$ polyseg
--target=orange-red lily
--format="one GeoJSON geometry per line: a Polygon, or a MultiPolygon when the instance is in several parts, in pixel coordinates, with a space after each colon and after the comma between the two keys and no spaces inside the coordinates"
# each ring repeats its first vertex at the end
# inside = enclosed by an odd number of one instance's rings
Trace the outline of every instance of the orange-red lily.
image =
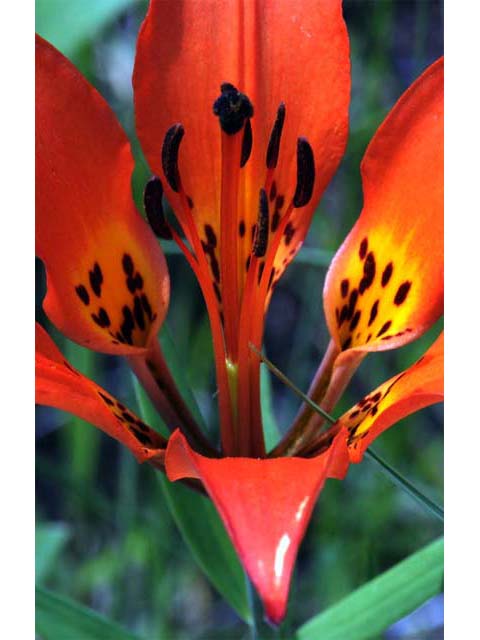
{"type": "MultiPolygon", "coordinates": [[[[443,338],[438,339],[422,360],[369,394],[325,432],[321,418],[303,407],[286,437],[270,452],[265,451],[260,406],[259,357],[251,347],[262,348],[264,317],[274,286],[301,246],[317,203],[338,165],[346,145],[350,81],[349,44],[339,0],[277,2],[229,0],[213,3],[204,12],[194,0],[178,3],[152,0],[139,35],[133,82],[138,136],[154,175],[145,188],[145,209],[151,230],[134,209],[129,188],[133,163],[128,141],[107,104],[68,61],[45,41],[37,38],[37,172],[38,252],[47,269],[48,291],[44,306],[51,320],[71,339],[96,350],[125,356],[174,433],[168,442],[110,395],[72,369],[41,328],[37,337],[37,401],[82,415],[131,449],[140,461],[149,460],[173,479],[195,479],[212,498],[273,623],[284,618],[295,557],[316,499],[327,478],[344,478],[350,462],[359,462],[369,442],[402,417],[442,398],[443,338]],[[174,239],[183,250],[201,286],[210,319],[219,392],[221,447],[217,449],[202,435],[178,393],[155,337],[167,310],[169,283],[164,259],[154,234],[174,239]],[[162,204],[165,193],[183,233],[167,221],[162,204]]],[[[422,334],[440,317],[443,290],[442,165],[443,61],[433,64],[399,100],[369,145],[362,164],[365,203],[359,219],[332,262],[324,288],[325,311],[332,340],[309,394],[330,412],[366,352],[401,346],[422,334]]]]}

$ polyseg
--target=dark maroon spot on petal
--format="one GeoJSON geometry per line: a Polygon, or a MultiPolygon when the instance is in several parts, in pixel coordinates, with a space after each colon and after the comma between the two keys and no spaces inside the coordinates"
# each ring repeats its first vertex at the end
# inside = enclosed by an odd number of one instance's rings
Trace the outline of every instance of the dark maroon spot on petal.
{"type": "Polygon", "coordinates": [[[376,403],[377,402],[381,399],[382,395],[382,393],[381,392],[377,392],[371,399],[372,401],[376,403]]]}
{"type": "Polygon", "coordinates": [[[361,315],[361,310],[357,310],[354,315],[349,326],[350,331],[353,331],[357,326],[359,322],[361,315]]]}
{"type": "Polygon", "coordinates": [[[141,432],[140,430],[132,426],[130,430],[133,434],[142,444],[147,445],[152,445],[153,443],[149,435],[141,432]]]}
{"type": "Polygon", "coordinates": [[[276,231],[280,222],[281,216],[277,209],[272,216],[271,223],[271,231],[274,232],[276,231]]]}
{"type": "Polygon", "coordinates": [[[271,185],[270,191],[269,194],[269,199],[272,203],[274,199],[275,200],[277,193],[277,186],[275,180],[274,180],[271,185]]]}
{"type": "Polygon", "coordinates": [[[357,406],[362,407],[368,402],[368,398],[366,396],[357,403],[357,406]]]}
{"type": "Polygon", "coordinates": [[[89,279],[92,290],[97,297],[101,297],[101,286],[103,282],[103,275],[99,263],[95,262],[93,269],[89,271],[89,279]]]}
{"type": "Polygon", "coordinates": [[[211,225],[207,224],[205,224],[204,229],[207,240],[208,245],[214,248],[217,246],[217,237],[214,230],[211,225]]]}
{"type": "Polygon", "coordinates": [[[243,168],[248,161],[250,157],[252,148],[253,140],[252,129],[250,119],[247,119],[245,123],[243,134],[241,154],[240,168],[243,168]]]}
{"type": "Polygon", "coordinates": [[[359,256],[362,261],[365,257],[367,253],[368,247],[368,239],[366,236],[361,242],[359,250],[359,256]]]}
{"type": "Polygon", "coordinates": [[[374,321],[376,317],[378,312],[379,300],[376,300],[372,306],[368,323],[368,326],[372,326],[371,325],[374,321]]]}
{"type": "Polygon", "coordinates": [[[192,209],[194,208],[194,203],[191,197],[187,195],[186,197],[189,208],[192,209]]]}
{"type": "Polygon", "coordinates": [[[258,283],[259,285],[263,274],[263,273],[265,266],[265,262],[263,261],[259,264],[258,277],[258,283]]]}
{"type": "Polygon", "coordinates": [[[239,224],[239,235],[242,239],[245,235],[246,228],[244,220],[241,220],[239,224]]]}
{"type": "Polygon", "coordinates": [[[285,228],[284,233],[285,241],[285,245],[288,246],[292,240],[295,233],[295,228],[291,222],[288,222],[285,228]]]}
{"type": "Polygon", "coordinates": [[[210,255],[210,264],[213,276],[214,276],[215,281],[220,282],[220,270],[218,261],[213,251],[210,255]]]}
{"type": "Polygon", "coordinates": [[[381,328],[377,334],[377,337],[379,337],[383,335],[390,327],[392,323],[391,320],[386,321],[384,324],[381,328]]]}
{"type": "Polygon", "coordinates": [[[114,406],[114,401],[113,401],[107,396],[103,393],[102,392],[98,392],[99,395],[104,402],[109,406],[114,406]]]}
{"type": "Polygon", "coordinates": [[[74,288],[78,296],[82,302],[86,305],[88,305],[90,301],[90,297],[87,290],[84,285],[81,284],[74,288]]]}
{"type": "Polygon", "coordinates": [[[400,305],[404,302],[409,292],[412,283],[409,281],[404,281],[399,287],[396,293],[394,300],[395,305],[399,306],[400,305]]]}
{"type": "Polygon", "coordinates": [[[359,286],[359,290],[362,295],[366,289],[367,289],[371,286],[374,280],[376,271],[376,267],[375,260],[373,252],[369,252],[364,263],[363,270],[364,274],[362,278],[359,286]]]}
{"type": "Polygon", "coordinates": [[[153,320],[152,311],[151,304],[150,306],[149,300],[146,294],[142,294],[141,296],[141,300],[143,308],[149,320],[151,321],[153,320]]]}
{"type": "Polygon", "coordinates": [[[218,301],[220,304],[222,301],[222,297],[219,285],[218,286],[217,282],[214,282],[213,285],[214,291],[218,301]]]}
{"type": "Polygon", "coordinates": [[[393,263],[391,262],[389,263],[388,263],[383,272],[381,281],[382,287],[385,287],[388,283],[389,282],[393,272],[393,263]]]}
{"type": "Polygon", "coordinates": [[[371,415],[374,416],[376,415],[378,411],[378,407],[376,406],[372,407],[372,408],[370,412],[371,415]]]}
{"type": "Polygon", "coordinates": [[[246,271],[248,272],[250,266],[251,258],[249,255],[246,261],[246,271]]]}
{"type": "Polygon", "coordinates": [[[357,417],[360,413],[358,410],[354,410],[354,411],[350,413],[349,418],[353,419],[357,417]]]}
{"type": "Polygon", "coordinates": [[[75,375],[79,377],[80,377],[80,375],[67,360],[64,359],[63,362],[64,366],[68,369],[75,375]]]}
{"type": "Polygon", "coordinates": [[[141,430],[145,432],[149,432],[150,430],[150,428],[141,420],[137,418],[135,421],[135,423],[141,430]]]}
{"type": "Polygon", "coordinates": [[[344,305],[341,310],[339,320],[339,328],[347,318],[349,309],[348,305],[344,305]]]}
{"type": "Polygon", "coordinates": [[[276,199],[275,205],[275,209],[280,211],[283,207],[284,205],[285,199],[284,195],[278,195],[276,199]]]}
{"type": "Polygon", "coordinates": [[[343,279],[341,282],[340,289],[342,297],[344,298],[348,295],[349,289],[349,280],[347,279],[343,279]]]}
{"type": "Polygon", "coordinates": [[[126,411],[122,413],[122,417],[128,422],[133,423],[135,422],[135,418],[128,412],[126,411]]]}
{"type": "Polygon", "coordinates": [[[108,314],[105,309],[101,307],[98,312],[98,314],[93,314],[92,312],[91,316],[95,323],[102,328],[104,328],[109,327],[111,323],[108,314]]]}
{"type": "Polygon", "coordinates": [[[286,111],[284,103],[280,103],[277,111],[277,115],[270,135],[266,156],[266,165],[268,169],[276,169],[278,159],[280,144],[286,111]]]}
{"type": "Polygon", "coordinates": [[[124,404],[119,401],[117,401],[116,404],[118,408],[122,411],[126,411],[126,408],[124,404]]]}
{"type": "Polygon", "coordinates": [[[145,322],[143,308],[140,297],[135,295],[134,302],[134,316],[138,326],[141,330],[145,330],[145,322]]]}
{"type": "Polygon", "coordinates": [[[348,337],[342,344],[342,350],[345,350],[349,348],[352,342],[351,337],[348,337]]]}
{"type": "Polygon", "coordinates": [[[366,341],[367,343],[371,340],[372,334],[368,334],[366,341]]]}
{"type": "Polygon", "coordinates": [[[351,320],[355,309],[358,298],[358,293],[357,289],[353,289],[350,294],[349,302],[348,311],[346,318],[346,319],[351,320]]]}
{"type": "Polygon", "coordinates": [[[129,254],[125,253],[123,256],[122,261],[122,266],[124,271],[127,276],[133,276],[134,266],[133,260],[129,254]]]}

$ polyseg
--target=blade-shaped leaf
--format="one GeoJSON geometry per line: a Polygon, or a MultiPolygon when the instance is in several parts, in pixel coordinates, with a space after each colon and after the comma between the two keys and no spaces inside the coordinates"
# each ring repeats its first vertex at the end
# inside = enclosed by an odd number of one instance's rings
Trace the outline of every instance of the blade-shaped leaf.
{"type": "Polygon", "coordinates": [[[402,561],[384,573],[370,581],[324,612],[318,615],[299,628],[295,636],[295,640],[348,640],[371,640],[399,619],[416,609],[428,599],[441,591],[443,582],[443,538],[440,538],[402,561]]]}
{"type": "Polygon", "coordinates": [[[55,523],[53,524],[37,524],[35,531],[35,570],[36,580],[40,582],[45,578],[53,567],[57,558],[65,545],[70,535],[68,528],[63,523],[55,523]]]}
{"type": "MultiPolygon", "coordinates": [[[[196,561],[215,587],[236,611],[241,618],[248,622],[251,618],[244,573],[234,549],[219,517],[213,505],[209,500],[178,483],[171,483],[165,477],[159,476],[167,503],[174,519],[184,539],[196,561]]],[[[162,348],[178,387],[196,417],[200,415],[195,405],[192,392],[186,385],[179,359],[175,351],[171,336],[162,329],[162,348]]],[[[137,382],[135,386],[140,412],[149,424],[158,424],[158,416],[141,386],[137,382]]]]}
{"type": "Polygon", "coordinates": [[[65,640],[69,639],[82,640],[139,640],[137,637],[123,630],[120,626],[89,609],[71,600],[40,587],[36,587],[36,633],[43,640],[65,640]]]}

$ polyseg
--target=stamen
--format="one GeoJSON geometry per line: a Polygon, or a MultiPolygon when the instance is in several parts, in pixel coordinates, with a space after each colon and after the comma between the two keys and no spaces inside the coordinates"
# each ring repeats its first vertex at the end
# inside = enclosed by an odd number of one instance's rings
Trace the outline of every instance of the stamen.
{"type": "Polygon", "coordinates": [[[285,104],[282,102],[279,107],[277,112],[277,116],[271,133],[266,156],[266,165],[268,169],[275,169],[277,165],[281,138],[285,117],[286,110],[285,109],[285,104]]]}
{"type": "Polygon", "coordinates": [[[253,140],[250,119],[246,119],[245,126],[243,136],[241,156],[240,167],[243,168],[248,161],[251,153],[253,140]]]}
{"type": "Polygon", "coordinates": [[[172,190],[178,193],[181,187],[181,182],[178,167],[178,157],[179,147],[184,134],[184,127],[180,124],[176,124],[169,128],[165,136],[162,148],[162,165],[164,173],[168,183],[172,190]]]}
{"type": "Polygon", "coordinates": [[[297,141],[297,184],[293,202],[294,208],[299,208],[305,206],[310,201],[313,191],[315,179],[315,172],[314,157],[312,149],[306,138],[300,137],[297,141]]]}
{"type": "Polygon", "coordinates": [[[163,188],[160,180],[157,176],[153,176],[146,184],[144,192],[144,206],[147,218],[150,225],[157,237],[168,240],[172,239],[172,232],[166,220],[162,202],[163,188]]]}
{"type": "Polygon", "coordinates": [[[259,209],[256,234],[252,252],[257,257],[261,257],[265,256],[268,244],[269,220],[269,211],[267,194],[264,188],[260,189],[259,204],[259,209]]]}
{"type": "Polygon", "coordinates": [[[219,117],[220,125],[222,129],[226,134],[231,135],[238,133],[243,127],[245,120],[253,116],[253,107],[248,97],[237,90],[235,86],[229,83],[223,83],[220,88],[221,94],[214,103],[213,108],[214,114],[219,117]]]}

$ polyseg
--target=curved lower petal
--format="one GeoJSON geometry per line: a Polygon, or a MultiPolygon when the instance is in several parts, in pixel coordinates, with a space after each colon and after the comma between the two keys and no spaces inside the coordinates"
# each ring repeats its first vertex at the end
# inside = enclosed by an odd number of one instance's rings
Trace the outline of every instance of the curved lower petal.
{"type": "Polygon", "coordinates": [[[47,333],[40,325],[36,324],[36,403],[58,408],[73,414],[95,425],[130,449],[139,462],[155,458],[160,461],[163,457],[166,441],[109,393],[74,369],[65,359],[47,333]]]}
{"type": "Polygon", "coordinates": [[[324,305],[329,330],[338,347],[344,350],[351,348],[370,351],[387,349],[405,344],[425,332],[441,315],[443,308],[443,58],[428,68],[399,100],[378,130],[367,149],[361,167],[364,195],[364,207],[358,221],[337,253],[327,275],[324,292],[324,305]]]}
{"type": "Polygon", "coordinates": [[[443,401],[444,337],[442,333],[424,355],[413,366],[384,383],[361,400],[339,419],[339,424],[348,430],[348,449],[351,462],[360,462],[366,449],[381,433],[400,420],[410,414],[432,404],[443,401]]]}
{"type": "Polygon", "coordinates": [[[336,459],[341,456],[345,457],[345,432],[339,433],[329,449],[315,458],[283,458],[271,459],[235,458],[213,459],[202,456],[193,451],[182,434],[177,430],[170,438],[165,459],[167,475],[172,481],[187,477],[200,479],[215,505],[238,553],[263,602],[267,616],[272,623],[279,624],[285,615],[290,581],[297,552],[310,518],[317,497],[336,459]]]}
{"type": "Polygon", "coordinates": [[[36,167],[37,253],[44,263],[47,271],[47,295],[44,302],[45,310],[54,324],[74,341],[99,351],[130,354],[142,352],[157,332],[167,310],[169,295],[169,282],[165,259],[152,232],[135,209],[131,193],[131,177],[133,161],[128,140],[107,103],[64,56],[38,36],[36,42],[36,167]]]}
{"type": "Polygon", "coordinates": [[[136,122],[139,138],[151,169],[165,181],[167,196],[179,217],[188,214],[178,195],[169,187],[162,169],[161,150],[166,131],[175,123],[181,123],[186,130],[179,156],[179,171],[185,192],[189,197],[200,238],[207,248],[213,272],[221,259],[238,259],[240,287],[245,275],[245,264],[250,254],[257,221],[259,190],[267,187],[270,200],[272,234],[291,203],[296,187],[296,148],[299,135],[307,138],[314,152],[315,179],[310,203],[294,212],[275,263],[277,278],[298,249],[306,233],[312,213],[343,155],[347,137],[350,90],[349,42],[340,0],[291,0],[284,2],[269,0],[186,0],[170,3],[159,0],[152,0],[139,36],[134,75],[136,122]],[[211,110],[224,82],[231,83],[249,97],[253,105],[251,156],[241,169],[238,145],[233,168],[229,165],[229,173],[238,172],[238,198],[234,199],[237,211],[233,221],[238,249],[221,247],[220,213],[222,198],[222,152],[222,141],[219,123],[211,110]],[[279,106],[285,104],[285,118],[274,169],[267,170],[267,149],[279,106]]]}

